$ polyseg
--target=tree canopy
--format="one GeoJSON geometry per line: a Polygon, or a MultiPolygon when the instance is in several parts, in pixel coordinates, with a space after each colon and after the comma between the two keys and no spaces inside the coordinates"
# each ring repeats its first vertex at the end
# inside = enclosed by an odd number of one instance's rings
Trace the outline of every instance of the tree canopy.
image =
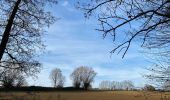
{"type": "Polygon", "coordinates": [[[58,68],[56,68],[52,70],[49,77],[50,77],[51,80],[54,87],[60,88],[63,87],[65,79],[66,78],[62,75],[62,71],[58,68]]]}
{"type": "Polygon", "coordinates": [[[170,0],[89,0],[85,2],[82,1],[78,2],[78,7],[84,11],[85,15],[85,17],[88,17],[92,15],[96,15],[100,24],[100,28],[96,29],[99,31],[103,33],[103,37],[112,36],[115,45],[111,53],[115,53],[116,52],[118,53],[123,52],[122,58],[124,57],[130,47],[133,41],[134,42],[137,38],[140,42],[142,47],[150,49],[160,49],[162,50],[158,52],[165,56],[170,56],[169,54],[170,50],[170,19],[170,0]]]}
{"type": "Polygon", "coordinates": [[[91,84],[94,80],[94,76],[95,77],[97,73],[90,67],[85,66],[81,66],[77,68],[72,72],[71,77],[72,78],[74,87],[79,88],[82,86],[86,91],[89,87],[90,89],[91,84]]]}
{"type": "Polygon", "coordinates": [[[45,32],[44,28],[47,27],[53,23],[54,23],[55,19],[51,14],[51,13],[46,11],[45,8],[46,5],[49,4],[57,3],[57,0],[1,0],[0,3],[0,54],[0,66],[2,71],[4,69],[2,68],[10,67],[5,65],[9,64],[16,65],[12,69],[16,68],[14,69],[20,70],[26,73],[27,75],[31,73],[28,72],[38,72],[41,65],[35,58],[37,50],[38,51],[40,52],[44,47],[41,38],[44,32],[45,32]]]}

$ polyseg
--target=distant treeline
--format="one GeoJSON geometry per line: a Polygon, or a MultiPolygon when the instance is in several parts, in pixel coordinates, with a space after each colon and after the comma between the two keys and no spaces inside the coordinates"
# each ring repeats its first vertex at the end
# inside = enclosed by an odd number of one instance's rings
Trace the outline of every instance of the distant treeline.
{"type": "Polygon", "coordinates": [[[6,88],[2,88],[4,87],[0,88],[1,93],[2,92],[7,91],[7,92],[10,91],[82,91],[85,89],[81,88],[67,87],[60,88],[48,87],[34,86],[29,86],[25,87],[18,87],[6,88]]]}

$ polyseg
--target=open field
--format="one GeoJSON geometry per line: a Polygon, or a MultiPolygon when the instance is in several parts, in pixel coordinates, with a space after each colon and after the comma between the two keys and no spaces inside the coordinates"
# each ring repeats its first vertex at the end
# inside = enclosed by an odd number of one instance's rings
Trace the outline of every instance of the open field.
{"type": "Polygon", "coordinates": [[[0,100],[170,100],[170,92],[153,92],[135,91],[90,91],[86,92],[84,91],[80,92],[76,91],[77,92],[73,91],[75,92],[0,92],[0,100]]]}

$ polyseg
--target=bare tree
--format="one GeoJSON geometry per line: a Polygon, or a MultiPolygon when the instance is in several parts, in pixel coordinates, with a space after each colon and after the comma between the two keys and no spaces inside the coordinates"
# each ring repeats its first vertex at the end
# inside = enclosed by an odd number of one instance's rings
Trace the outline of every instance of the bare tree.
{"type": "Polygon", "coordinates": [[[116,81],[112,81],[112,90],[116,90],[116,86],[117,82],[116,81]]]}
{"type": "MultiPolygon", "coordinates": [[[[100,23],[101,28],[97,29],[99,31],[103,33],[104,38],[109,35],[113,37],[113,40],[115,45],[111,53],[115,53],[116,52],[118,53],[123,52],[122,58],[124,57],[131,45],[133,41],[139,40],[140,43],[141,41],[141,47],[143,47],[151,49],[161,49],[161,53],[165,56],[170,56],[170,51],[169,47],[170,41],[170,1],[168,0],[87,0],[90,2],[84,1],[78,2],[78,6],[79,8],[84,10],[86,18],[94,14],[97,14],[99,23],[100,23]]],[[[159,50],[159,54],[160,54],[160,50],[159,50]]]]}
{"type": "Polygon", "coordinates": [[[73,82],[73,86],[78,89],[79,87],[80,89],[81,83],[81,71],[80,73],[79,69],[75,69],[70,76],[73,82]]]}
{"type": "Polygon", "coordinates": [[[122,83],[120,82],[113,81],[112,83],[114,91],[115,90],[123,90],[122,87],[122,83]]]}
{"type": "Polygon", "coordinates": [[[163,90],[168,91],[170,90],[170,81],[167,81],[163,83],[162,88],[163,90]]]}
{"type": "Polygon", "coordinates": [[[164,63],[161,61],[162,62],[158,61],[157,62],[153,64],[153,66],[146,68],[149,72],[147,73],[149,74],[145,74],[144,77],[150,80],[152,83],[153,84],[159,87],[161,87],[165,85],[165,83],[169,82],[170,80],[170,65],[169,67],[168,63],[164,63]]]}
{"type": "Polygon", "coordinates": [[[44,27],[51,25],[55,20],[53,16],[48,12],[44,11],[46,4],[51,3],[55,3],[58,1],[56,0],[1,0],[0,3],[0,13],[0,37],[1,35],[0,42],[0,66],[2,71],[4,67],[5,68],[9,66],[3,66],[7,63],[11,64],[15,64],[15,69],[19,69],[24,72],[28,74],[32,73],[39,70],[40,64],[37,60],[34,59],[35,55],[36,52],[41,50],[45,47],[44,46],[41,40],[41,37],[44,32],[44,27]]]}
{"type": "Polygon", "coordinates": [[[14,87],[15,79],[17,78],[16,74],[17,76],[16,72],[13,72],[10,70],[6,71],[4,71],[4,72],[1,76],[1,78],[2,86],[6,88],[10,88],[14,87]]]}
{"type": "Polygon", "coordinates": [[[150,91],[155,91],[155,87],[151,85],[147,84],[146,84],[143,89],[143,90],[150,91]]]}
{"type": "Polygon", "coordinates": [[[86,90],[90,87],[92,82],[94,81],[94,77],[96,76],[96,73],[92,68],[84,66],[79,66],[81,67],[76,68],[71,75],[72,81],[73,79],[73,84],[76,88],[80,88],[80,87],[82,83],[83,88],[86,90]]]}
{"type": "Polygon", "coordinates": [[[21,87],[29,85],[28,84],[24,76],[20,75],[19,75],[17,79],[16,86],[17,87],[21,87]]]}
{"type": "Polygon", "coordinates": [[[102,90],[112,90],[113,89],[113,85],[111,81],[101,81],[100,85],[99,83],[99,88],[102,90]]]}
{"type": "Polygon", "coordinates": [[[113,40],[114,44],[114,46],[111,52],[112,53],[116,53],[118,54],[123,53],[121,58],[125,58],[124,57],[128,51],[128,50],[133,43],[137,41],[140,46],[144,48],[146,48],[147,52],[151,55],[152,60],[154,56],[154,63],[156,62],[153,67],[148,69],[153,73],[150,75],[146,75],[148,79],[154,80],[160,83],[163,83],[170,80],[169,74],[170,54],[170,0],[87,0],[90,2],[82,2],[84,1],[78,2],[78,7],[84,11],[85,17],[89,17],[93,15],[97,15],[98,23],[99,21],[100,27],[96,30],[103,33],[103,38],[106,38],[107,36],[111,36],[113,40]]]}
{"type": "Polygon", "coordinates": [[[132,81],[126,80],[122,82],[122,89],[125,90],[133,90],[134,89],[134,85],[132,81]]]}
{"type": "Polygon", "coordinates": [[[64,84],[65,78],[62,74],[62,71],[60,69],[56,68],[52,70],[50,74],[50,78],[54,87],[61,88],[62,88],[64,84]]]}
{"type": "Polygon", "coordinates": [[[5,69],[6,70],[2,72],[4,73],[1,73],[0,79],[3,87],[7,88],[18,87],[24,86],[28,84],[27,83],[24,76],[21,72],[21,71],[13,69],[7,69],[9,68],[5,69]]]}

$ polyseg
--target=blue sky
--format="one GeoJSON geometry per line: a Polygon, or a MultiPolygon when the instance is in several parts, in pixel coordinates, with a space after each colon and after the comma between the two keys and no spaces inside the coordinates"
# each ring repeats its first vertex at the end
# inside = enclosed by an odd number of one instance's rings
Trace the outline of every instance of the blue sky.
{"type": "Polygon", "coordinates": [[[126,80],[130,80],[134,82],[137,87],[143,86],[147,81],[140,75],[147,71],[143,68],[150,65],[147,60],[143,53],[139,52],[143,50],[135,43],[133,44],[126,55],[124,59],[120,58],[123,56],[114,54],[111,56],[110,52],[114,47],[113,43],[110,37],[103,39],[101,33],[95,30],[98,26],[97,20],[94,16],[89,19],[85,19],[82,11],[76,9],[73,3],[68,0],[59,1],[58,5],[54,6],[48,9],[57,17],[60,18],[56,23],[52,25],[47,29],[47,33],[43,37],[44,42],[47,46],[45,52],[39,58],[40,62],[43,64],[43,68],[37,79],[29,78],[29,85],[52,86],[49,77],[50,71],[55,68],[59,68],[62,70],[63,74],[66,78],[65,86],[71,86],[72,82],[70,79],[70,75],[73,70],[77,67],[82,65],[91,67],[98,73],[93,83],[93,87],[98,87],[98,85],[102,80],[121,81],[126,80]]]}

